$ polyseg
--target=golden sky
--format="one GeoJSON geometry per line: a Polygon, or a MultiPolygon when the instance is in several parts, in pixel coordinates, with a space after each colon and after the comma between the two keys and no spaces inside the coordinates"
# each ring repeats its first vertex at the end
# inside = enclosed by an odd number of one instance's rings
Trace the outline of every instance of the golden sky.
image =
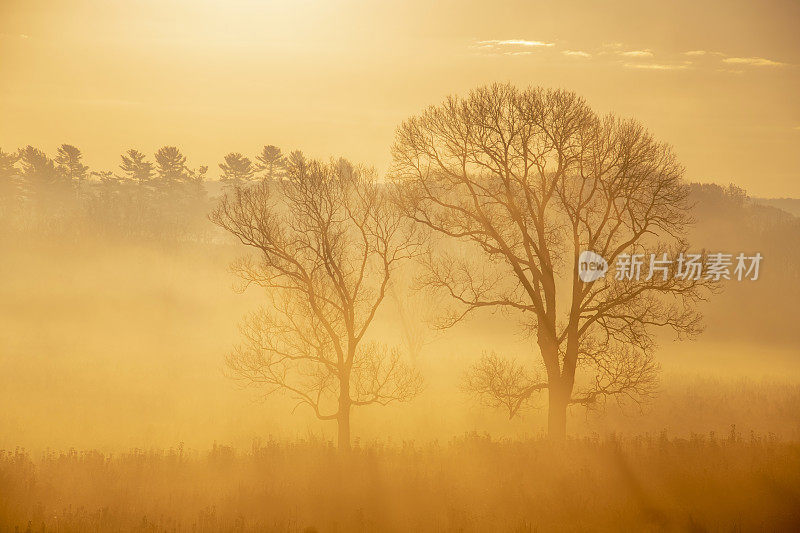
{"type": "Polygon", "coordinates": [[[51,152],[63,141],[81,146],[90,165],[97,168],[116,168],[120,153],[131,146],[149,152],[166,143],[181,146],[193,165],[208,164],[214,177],[218,163],[229,150],[253,155],[264,143],[301,149],[314,156],[343,155],[386,170],[395,127],[405,118],[451,93],[462,93],[477,85],[497,81],[567,88],[581,93],[597,111],[637,117],[659,138],[673,144],[686,168],[688,180],[739,184],[756,196],[800,196],[800,1],[726,1],[496,2],[407,0],[402,2],[209,0],[177,1],[0,0],[0,147],[7,151],[31,143],[51,152]]]}

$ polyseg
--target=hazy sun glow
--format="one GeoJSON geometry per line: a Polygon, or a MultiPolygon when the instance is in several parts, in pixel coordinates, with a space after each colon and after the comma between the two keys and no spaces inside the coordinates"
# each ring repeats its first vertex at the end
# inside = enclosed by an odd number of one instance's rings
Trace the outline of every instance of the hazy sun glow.
{"type": "Polygon", "coordinates": [[[0,531],[170,531],[304,531],[800,531],[800,3],[796,0],[565,0],[548,2],[525,0],[0,0],[0,531]]]}
{"type": "Polygon", "coordinates": [[[619,2],[610,6],[544,6],[523,2],[503,2],[488,10],[478,2],[456,3],[323,1],[144,2],[36,1],[6,0],[0,7],[0,112],[5,119],[0,131],[0,147],[29,142],[51,148],[64,141],[82,146],[91,164],[113,166],[120,151],[134,145],[148,151],[165,143],[179,143],[187,153],[212,165],[230,149],[255,151],[263,143],[300,146],[317,155],[339,153],[386,168],[393,131],[402,118],[442,96],[497,79],[570,88],[585,96],[596,108],[639,117],[676,148],[692,179],[739,183],[757,195],[798,194],[800,105],[796,97],[800,89],[797,3],[786,1],[763,4],[715,2],[701,6],[682,1],[671,5],[619,2]]]}

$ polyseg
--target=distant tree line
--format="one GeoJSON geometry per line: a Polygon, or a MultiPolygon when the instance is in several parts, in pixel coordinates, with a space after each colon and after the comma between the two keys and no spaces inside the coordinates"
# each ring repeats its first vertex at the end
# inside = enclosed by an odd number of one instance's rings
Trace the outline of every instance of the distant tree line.
{"type": "MultiPolygon", "coordinates": [[[[0,149],[0,222],[5,233],[33,232],[38,234],[77,237],[83,234],[120,236],[130,238],[165,240],[205,240],[213,227],[207,223],[206,216],[220,190],[216,183],[209,179],[207,166],[192,166],[180,149],[174,146],[162,146],[151,157],[136,149],[130,149],[121,155],[119,166],[113,170],[93,170],[85,163],[82,150],[70,144],[62,144],[52,156],[39,148],[29,145],[11,152],[0,149]]],[[[287,158],[277,146],[266,145],[253,161],[240,153],[230,152],[219,165],[219,182],[226,191],[264,180],[275,180],[284,177],[288,162],[303,160],[302,152],[292,152],[287,158]]]]}

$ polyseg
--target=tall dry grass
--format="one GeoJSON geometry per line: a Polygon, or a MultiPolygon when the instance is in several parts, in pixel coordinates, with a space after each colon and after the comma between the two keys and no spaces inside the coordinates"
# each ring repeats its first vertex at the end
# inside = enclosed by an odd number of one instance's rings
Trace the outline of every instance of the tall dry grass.
{"type": "Polygon", "coordinates": [[[499,441],[473,434],[443,444],[433,443],[424,446],[379,444],[358,445],[350,455],[343,456],[327,443],[316,441],[256,444],[246,451],[218,445],[204,453],[178,448],[107,455],[94,451],[49,451],[36,458],[21,450],[0,452],[0,531],[553,531],[639,531],[648,530],[741,531],[792,530],[800,526],[800,444],[756,435],[740,435],[734,430],[728,435],[695,435],[688,439],[669,439],[664,435],[646,435],[634,438],[585,438],[557,447],[543,440],[499,441]]]}

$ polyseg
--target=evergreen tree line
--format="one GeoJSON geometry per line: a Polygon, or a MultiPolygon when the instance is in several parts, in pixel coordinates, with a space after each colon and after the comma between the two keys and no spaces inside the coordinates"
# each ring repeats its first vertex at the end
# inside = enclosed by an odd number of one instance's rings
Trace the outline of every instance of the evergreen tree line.
{"type": "MultiPolygon", "coordinates": [[[[207,166],[192,167],[185,156],[176,146],[162,146],[151,157],[136,149],[130,149],[121,155],[119,166],[113,170],[92,170],[85,164],[82,151],[71,144],[61,144],[53,158],[41,149],[29,145],[12,152],[0,151],[0,225],[5,233],[33,232],[40,234],[77,236],[81,234],[108,235],[161,240],[205,240],[212,229],[205,217],[220,191],[209,180],[207,166]]],[[[240,153],[229,153],[219,165],[219,179],[224,189],[231,189],[264,179],[282,179],[288,165],[303,159],[301,152],[292,152],[287,158],[277,146],[268,145],[263,148],[254,161],[240,153]]]]}

